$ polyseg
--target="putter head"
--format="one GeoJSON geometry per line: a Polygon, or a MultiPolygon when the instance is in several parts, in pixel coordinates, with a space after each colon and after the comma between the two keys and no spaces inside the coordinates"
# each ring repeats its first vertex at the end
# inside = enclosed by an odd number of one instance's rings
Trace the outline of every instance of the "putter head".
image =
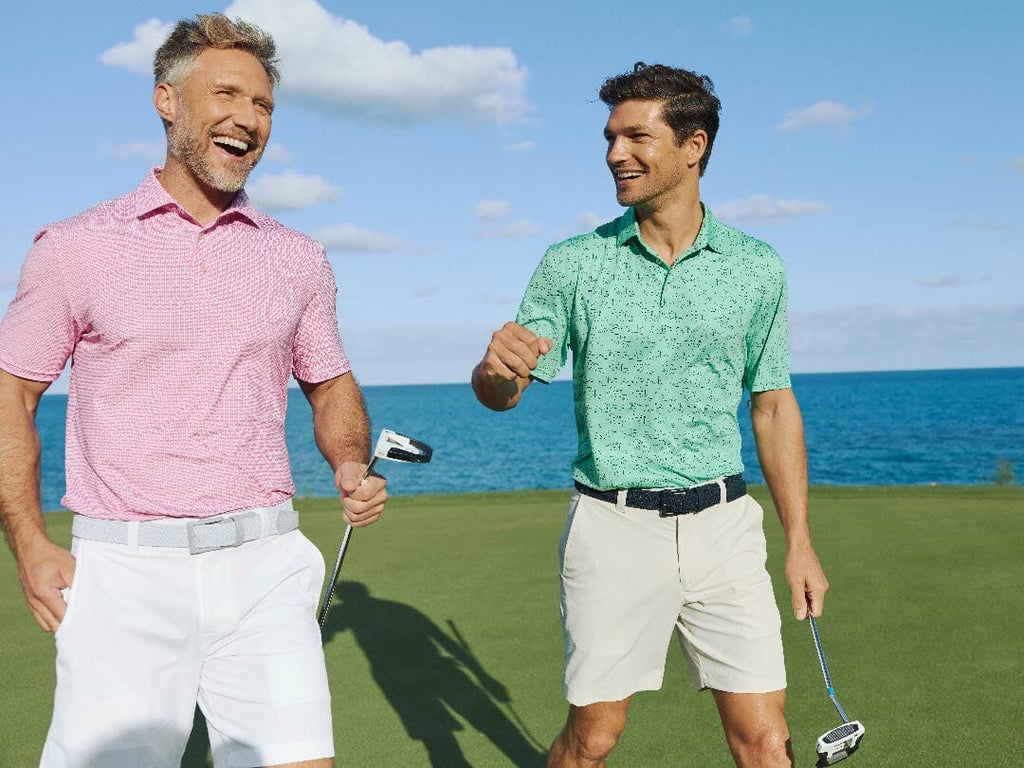
{"type": "Polygon", "coordinates": [[[819,768],[830,766],[843,760],[857,750],[861,739],[865,732],[864,726],[858,721],[850,721],[836,727],[819,737],[816,743],[816,749],[819,759],[816,765],[819,768]]]}
{"type": "Polygon", "coordinates": [[[400,434],[388,429],[382,429],[374,450],[374,457],[388,460],[409,463],[428,463],[432,456],[432,448],[427,444],[400,434]]]}

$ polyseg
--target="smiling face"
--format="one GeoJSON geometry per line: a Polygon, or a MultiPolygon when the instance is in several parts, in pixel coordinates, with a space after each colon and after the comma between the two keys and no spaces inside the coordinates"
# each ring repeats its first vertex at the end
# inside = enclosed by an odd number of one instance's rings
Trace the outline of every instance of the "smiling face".
{"type": "Polygon", "coordinates": [[[199,55],[184,82],[175,88],[165,84],[158,85],[158,109],[168,123],[168,158],[178,161],[199,184],[226,193],[233,193],[242,188],[250,172],[259,160],[270,136],[273,105],[272,86],[263,67],[255,57],[241,50],[208,48],[199,55]],[[159,102],[160,88],[164,88],[164,110],[159,102]]]}
{"type": "Polygon", "coordinates": [[[627,100],[615,105],[611,111],[604,133],[608,145],[606,161],[615,181],[617,201],[624,206],[658,206],[659,199],[670,198],[697,183],[699,176],[699,159],[706,145],[706,133],[700,129],[680,145],[674,132],[662,116],[663,101],[627,100]]]}

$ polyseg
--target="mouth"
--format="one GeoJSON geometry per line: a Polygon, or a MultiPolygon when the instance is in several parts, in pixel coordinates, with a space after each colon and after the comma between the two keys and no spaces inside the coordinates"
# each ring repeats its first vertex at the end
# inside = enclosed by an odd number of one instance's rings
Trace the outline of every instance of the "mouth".
{"type": "Polygon", "coordinates": [[[622,185],[637,179],[643,175],[643,171],[637,170],[626,170],[620,169],[618,170],[613,170],[612,173],[614,179],[617,186],[622,185]]]}
{"type": "Polygon", "coordinates": [[[240,139],[235,137],[224,135],[214,135],[211,140],[226,154],[239,159],[246,157],[254,147],[255,143],[246,139],[240,139]]]}

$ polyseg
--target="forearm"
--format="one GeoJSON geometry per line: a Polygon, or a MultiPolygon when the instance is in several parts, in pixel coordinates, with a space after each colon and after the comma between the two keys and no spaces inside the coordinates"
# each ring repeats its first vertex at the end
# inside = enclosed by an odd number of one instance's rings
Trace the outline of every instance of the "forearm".
{"type": "Polygon", "coordinates": [[[370,427],[364,399],[353,375],[348,373],[329,381],[314,385],[302,385],[312,407],[314,434],[317,446],[334,471],[344,462],[350,461],[365,463],[369,461],[370,451],[370,427]]]}
{"type": "Polygon", "coordinates": [[[5,380],[0,387],[0,519],[9,545],[17,560],[24,549],[46,537],[40,502],[40,441],[34,418],[36,401],[13,388],[5,380]]]}
{"type": "Polygon", "coordinates": [[[785,535],[788,547],[809,546],[808,499],[807,464],[801,414],[795,398],[790,390],[773,391],[752,395],[751,417],[759,462],[785,535]]]}
{"type": "Polygon", "coordinates": [[[486,376],[482,369],[485,363],[481,362],[473,369],[471,381],[474,392],[479,402],[489,409],[497,411],[505,411],[517,406],[524,391],[531,381],[530,377],[517,377],[512,380],[496,376],[486,376]]]}

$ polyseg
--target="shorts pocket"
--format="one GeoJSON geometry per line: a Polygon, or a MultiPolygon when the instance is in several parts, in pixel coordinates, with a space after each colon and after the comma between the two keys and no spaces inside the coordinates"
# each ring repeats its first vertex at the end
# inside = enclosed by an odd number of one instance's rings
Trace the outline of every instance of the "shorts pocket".
{"type": "Polygon", "coordinates": [[[76,559],[75,570],[71,585],[60,591],[66,605],[65,613],[54,635],[54,640],[57,641],[64,637],[78,612],[78,605],[81,600],[82,586],[86,576],[86,564],[89,558],[87,554],[88,546],[78,539],[73,539],[71,551],[76,559]]]}
{"type": "Polygon", "coordinates": [[[573,531],[579,526],[575,525],[581,498],[580,493],[574,493],[571,498],[569,504],[566,522],[558,546],[558,566],[560,575],[564,575],[566,559],[570,552],[574,540],[573,531]]]}
{"type": "Polygon", "coordinates": [[[324,583],[326,568],[326,562],[320,550],[300,531],[295,531],[306,553],[304,573],[306,580],[306,589],[312,604],[317,606],[324,583]]]}

